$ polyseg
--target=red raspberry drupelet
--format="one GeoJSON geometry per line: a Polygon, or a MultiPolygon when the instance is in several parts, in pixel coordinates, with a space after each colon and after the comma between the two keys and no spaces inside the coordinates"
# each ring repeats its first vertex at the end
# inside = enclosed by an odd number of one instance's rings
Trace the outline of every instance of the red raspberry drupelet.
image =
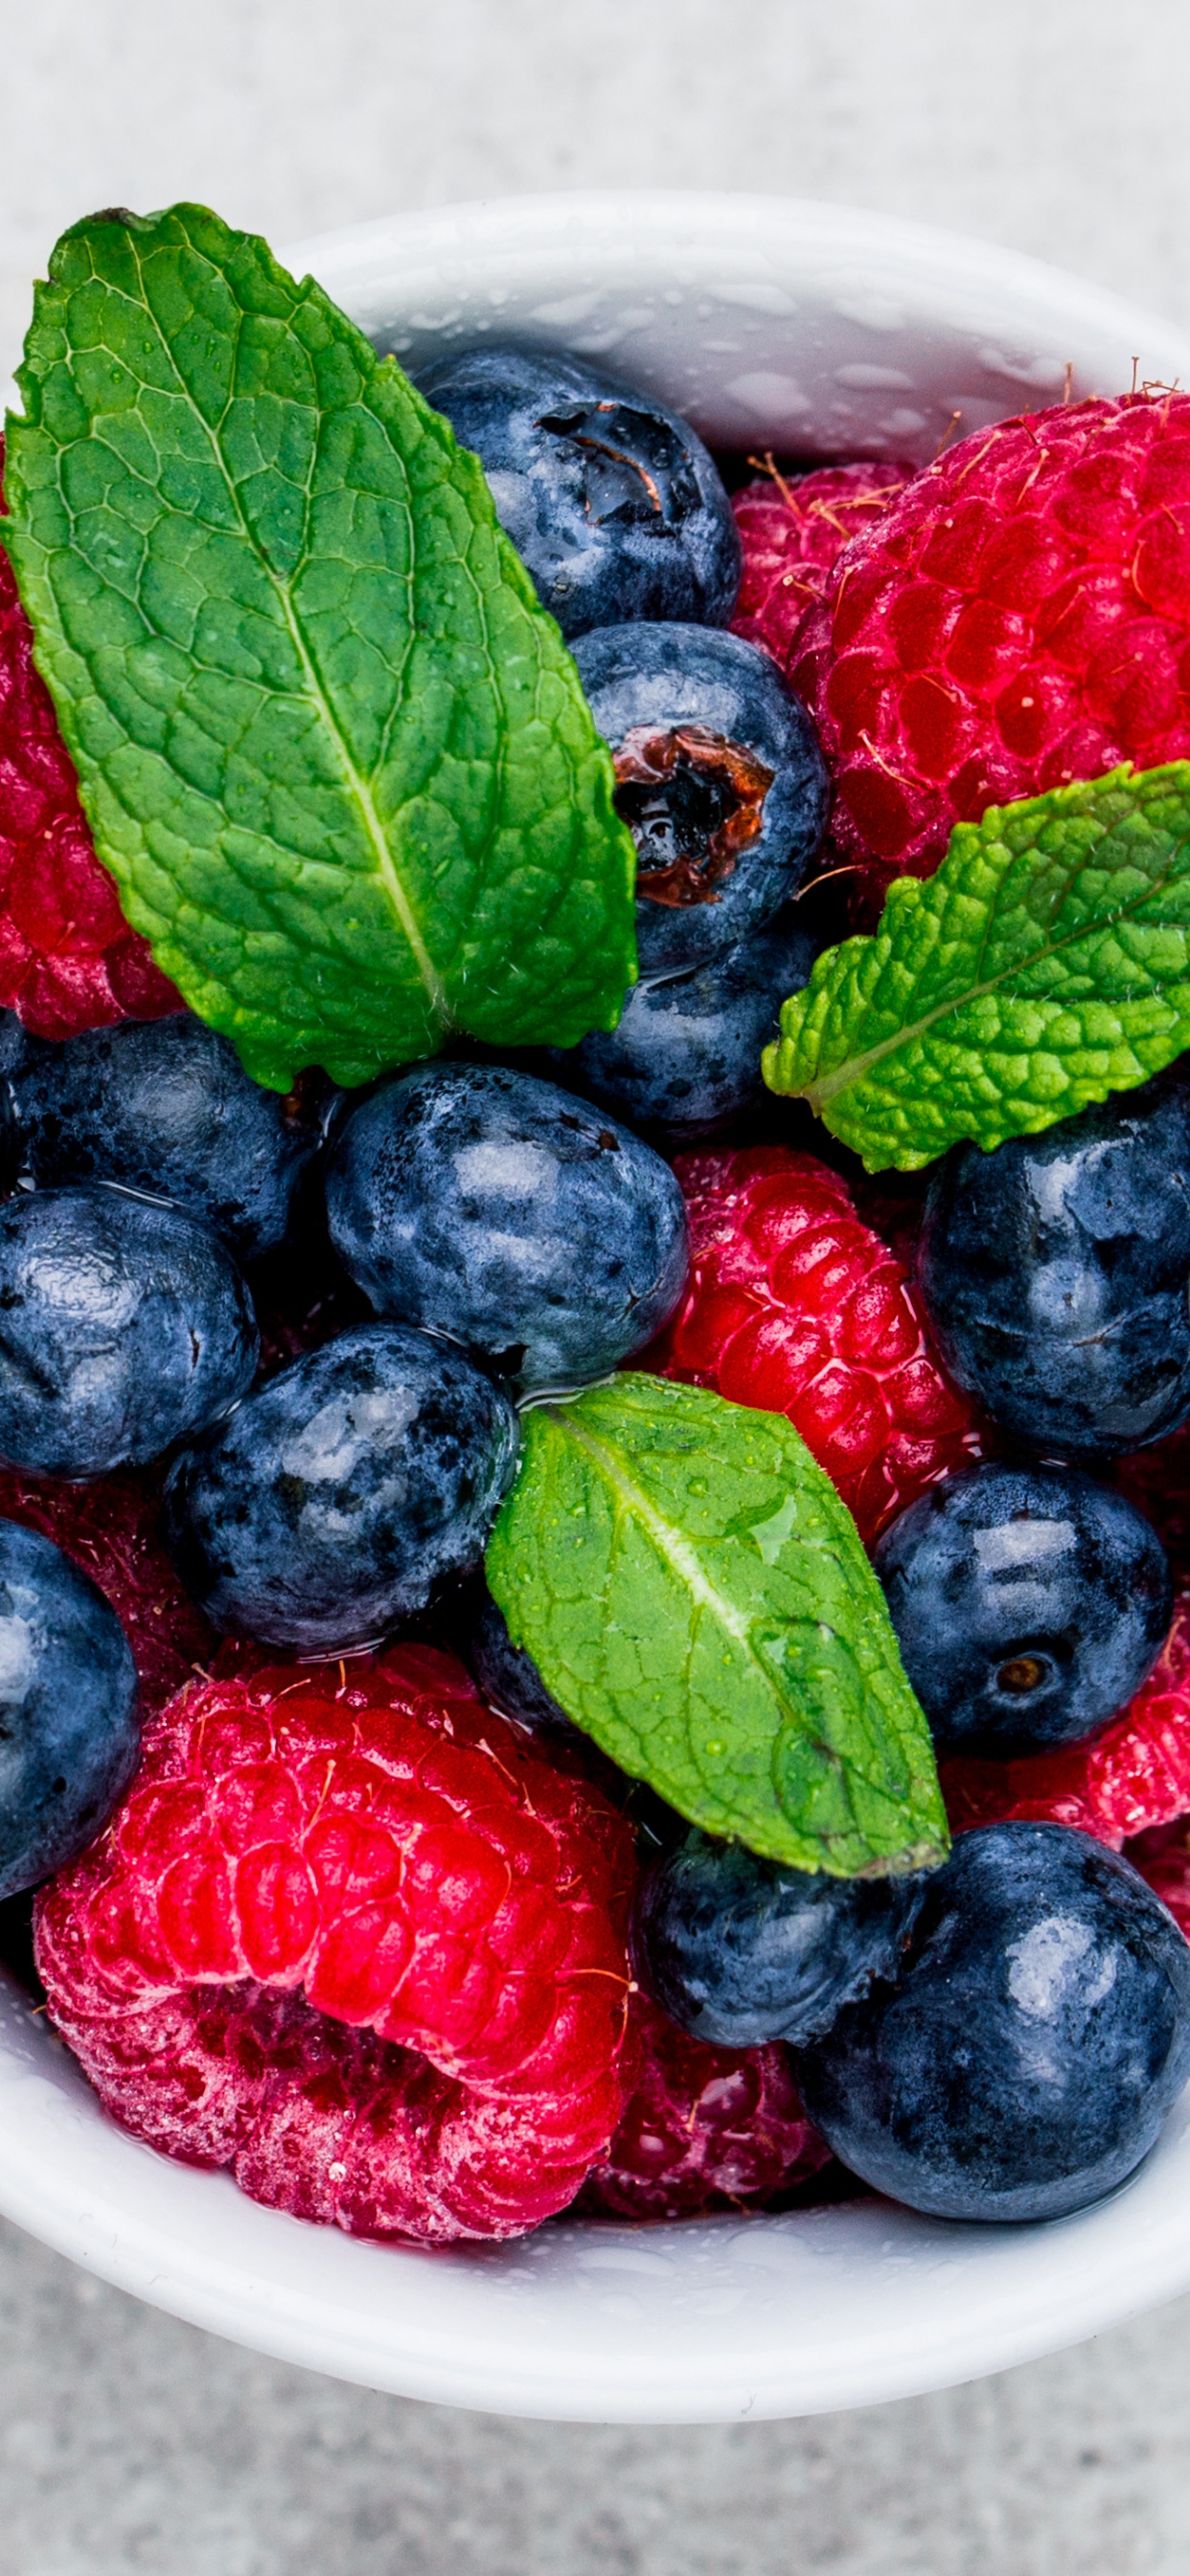
{"type": "Polygon", "coordinates": [[[1185,1934],[1190,1939],[1190,1817],[1183,1816],[1170,1825],[1147,1832],[1125,1846],[1125,1855],[1166,1905],[1185,1934]]]}
{"type": "Polygon", "coordinates": [[[767,2200],[806,2181],[832,2159],[829,2148],[807,2118],[792,2079],[787,2051],[780,2044],[744,2051],[715,2048],[682,2034],[639,1990],[633,1996],[629,2023],[638,2062],[635,2084],[610,2147],[585,2184],[578,2203],[582,2210],[641,2219],[674,2219],[712,2208],[767,2200]]]}
{"type": "Polygon", "coordinates": [[[860,862],[869,914],[896,875],[933,873],[956,821],[979,819],[987,808],[1102,774],[1125,760],[1147,769],[1190,752],[1190,395],[1167,392],[1054,407],[993,426],[965,439],[910,482],[841,555],[822,601],[801,628],[790,678],[815,716],[834,785],[833,838],[842,857],[860,862]]]}
{"type": "Polygon", "coordinates": [[[1184,1817],[1190,1808],[1190,1591],[1177,1596],[1169,1636],[1150,1675],[1124,1711],[1089,1742],[1000,1762],[959,1756],[940,1762],[939,1773],[952,1831],[1006,1819],[1061,1822],[1088,1832],[1117,1850],[1131,1838],[1184,1817]]]}
{"type": "Polygon", "coordinates": [[[27,1028],[40,1037],[59,1039],[130,1017],[152,1019],[182,1008],[180,995],[155,966],[147,943],[131,929],[122,912],[113,881],[98,859],[79,803],[76,775],[48,692],[34,665],[32,630],[20,600],[8,556],[0,544],[0,1006],[14,1008],[27,1028]]]}
{"type": "Polygon", "coordinates": [[[737,492],[731,503],[742,545],[742,575],[732,631],[765,648],[785,671],[806,613],[823,595],[828,576],[844,546],[871,525],[914,469],[889,463],[861,461],[822,468],[787,481],[776,473],[737,492]]]}
{"type": "Polygon", "coordinates": [[[845,1182],[815,1158],[781,1146],[679,1156],[674,1165],[687,1200],[693,1262],[686,1297],[662,1344],[657,1363],[671,1376],[712,1389],[731,1401],[786,1414],[845,1499],[866,1542],[940,1476],[982,1454],[979,1428],[967,1400],[948,1381],[930,1345],[914,1286],[901,1262],[858,1217],[845,1182]]]}
{"type": "Polygon", "coordinates": [[[460,1666],[432,1649],[405,1646],[349,1665],[276,1667],[191,1687],[150,1728],[135,1786],[105,1835],[38,1897],[35,1944],[51,2017],[116,2119],[159,2150],[199,2165],[228,2167],[253,2198],[355,2234],[437,2241],[517,2235],[565,2206],[609,2142],[623,2107],[622,2051],[628,1979],[625,1924],[634,1866],[631,1830],[594,1789],[538,1753],[527,1734],[489,1713],[460,1666]]]}
{"type": "Polygon", "coordinates": [[[152,1482],[129,1471],[80,1485],[27,1476],[0,1466],[0,1516],[35,1530],[55,1543],[106,1595],[124,1627],[140,1676],[142,1716],[151,1717],[216,1653],[218,1639],[184,1588],[157,1534],[160,1497],[152,1482]]]}

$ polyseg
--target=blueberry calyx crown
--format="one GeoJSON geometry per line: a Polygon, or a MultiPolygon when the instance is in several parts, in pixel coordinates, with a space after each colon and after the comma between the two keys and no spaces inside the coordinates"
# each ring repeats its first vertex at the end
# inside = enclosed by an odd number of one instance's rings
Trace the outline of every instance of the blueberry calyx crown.
{"type": "Polygon", "coordinates": [[[536,418],[537,430],[580,452],[583,474],[584,515],[595,524],[643,524],[654,518],[671,525],[700,506],[701,497],[683,440],[662,416],[618,400],[603,398],[559,407],[536,418]]]}
{"type": "Polygon", "coordinates": [[[762,830],[765,799],[775,774],[756,754],[701,725],[689,724],[666,730],[631,727],[614,754],[616,810],[631,829],[638,853],[636,897],[675,908],[721,900],[716,888],[734,869],[738,853],[758,838],[762,830]]]}

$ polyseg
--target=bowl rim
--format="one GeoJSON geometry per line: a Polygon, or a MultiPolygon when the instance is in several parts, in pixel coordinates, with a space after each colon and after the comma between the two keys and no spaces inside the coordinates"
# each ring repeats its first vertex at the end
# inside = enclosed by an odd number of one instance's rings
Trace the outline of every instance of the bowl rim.
{"type": "MultiPolygon", "coordinates": [[[[1190,2288],[1190,2088],[1140,2172],[1097,2207],[1043,2227],[961,2227],[928,2220],[873,2197],[791,2215],[713,2218],[659,2226],[560,2220],[515,2245],[438,2252],[365,2244],[258,2207],[224,2176],[170,2163],[111,2123],[60,2042],[11,1981],[0,1978],[0,2211],[38,2238],[141,2299],[249,2347],[368,2387],[497,2413],[610,2422],[740,2421],[828,2412],[939,2389],[1062,2348],[1190,2288]]],[[[844,205],[710,192],[606,191],[474,201],[382,219],[303,241],[281,257],[318,278],[382,343],[416,353],[509,326],[553,346],[602,333],[604,360],[637,381],[679,386],[698,426],[721,427],[743,349],[745,383],[789,385],[790,349],[813,343],[815,387],[844,386],[851,436],[880,453],[907,377],[946,357],[908,443],[931,454],[953,354],[993,418],[1052,397],[1070,361],[1075,391],[1120,390],[1134,355],[1153,379],[1190,381],[1190,341],[1171,324],[1065,272],[986,243],[844,205]],[[700,300],[728,319],[718,372],[708,364],[700,300]]]]}
{"type": "MultiPolygon", "coordinates": [[[[280,254],[295,273],[312,273],[383,347],[391,348],[413,367],[444,346],[477,340],[503,326],[540,345],[588,349],[647,389],[683,393],[689,418],[729,447],[759,432],[760,422],[707,419],[704,396],[731,364],[687,373],[685,388],[653,363],[652,347],[680,290],[707,288],[738,329],[781,341],[794,321],[799,339],[820,305],[854,329],[871,362],[895,354],[898,340],[957,333],[979,351],[1000,418],[1038,397],[1072,391],[1126,391],[1132,377],[1165,385],[1190,380],[1190,333],[1134,301],[1035,257],[940,227],[844,203],[758,193],[614,188],[476,199],[376,219],[300,239],[280,254]],[[629,302],[600,313],[600,287],[629,302]]],[[[896,452],[923,463],[935,453],[936,424],[902,438],[896,452]]],[[[846,421],[819,452],[837,452],[856,432],[846,421]]],[[[815,453],[816,440],[799,437],[794,446],[815,453]]]]}
{"type": "Polygon", "coordinates": [[[226,2176],[175,2163],[126,2134],[103,2112],[74,2060],[11,1978],[0,1974],[0,2211],[34,2236],[131,2295],[251,2349],[373,2389],[480,2411],[542,2419],[639,2423],[748,2422],[826,2413],[925,2393],[1046,2355],[1175,2297],[1190,2284],[1190,2087],[1139,2173],[1096,2207],[1043,2226],[969,2226],[925,2219],[875,2196],[787,2215],[731,2215],[659,2225],[561,2219],[509,2245],[431,2250],[373,2244],[260,2207],[226,2176]]]}

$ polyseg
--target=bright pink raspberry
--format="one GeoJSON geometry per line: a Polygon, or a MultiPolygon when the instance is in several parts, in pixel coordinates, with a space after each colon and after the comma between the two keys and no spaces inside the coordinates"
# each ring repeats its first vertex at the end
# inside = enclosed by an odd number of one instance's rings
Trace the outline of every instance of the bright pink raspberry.
{"type": "Polygon", "coordinates": [[[1190,1808],[1190,1591],[1177,1596],[1169,1636],[1153,1671],[1124,1711],[1089,1742],[1001,1762],[956,1756],[939,1763],[940,1779],[953,1831],[1002,1819],[1053,1820],[1079,1828],[1117,1849],[1131,1838],[1184,1816],[1190,1808]]]}
{"type": "Polygon", "coordinates": [[[743,2051],[715,2048],[685,2036],[640,1992],[633,1994],[630,2023],[636,2058],[636,2079],[612,2143],[582,2189],[580,2208],[630,2218],[671,2219],[729,2205],[767,2200],[805,2181],[830,2161],[830,2150],[805,2115],[792,2078],[787,2051],[778,2045],[743,2051]]]}
{"type": "Polygon", "coordinates": [[[859,1218],[845,1182],[812,1156],[775,1146],[681,1156],[674,1165],[687,1200],[693,1261],[685,1299],[659,1349],[658,1364],[671,1376],[707,1387],[735,1402],[786,1414],[835,1483],[868,1542],[939,1476],[982,1455],[980,1430],[968,1401],[949,1382],[931,1346],[914,1284],[900,1261],[859,1218]]]}
{"type": "Polygon", "coordinates": [[[106,1595],[123,1624],[140,1676],[142,1713],[153,1716],[216,1652],[217,1637],[189,1597],[157,1535],[159,1495],[151,1480],[129,1471],[80,1486],[31,1477],[0,1467],[0,1516],[36,1530],[57,1544],[106,1595]]]}
{"type": "Polygon", "coordinates": [[[116,2119],[168,2155],[231,2169],[247,2193],[276,2207],[361,2234],[437,2241],[518,2234],[566,2205],[612,2136],[625,2096],[620,2066],[628,1980],[625,1922],[634,1868],[631,1830],[589,1784],[543,1757],[526,1733],[489,1712],[460,1666],[430,1648],[406,1646],[346,1665],[274,1667],[192,1686],[150,1728],[134,1788],[104,1836],[37,1899],[36,1949],[52,2018],[116,2119]]]}
{"type": "Polygon", "coordinates": [[[59,1039],[130,1017],[152,1019],[182,1008],[180,995],[155,966],[147,943],[131,929],[122,912],[113,880],[98,859],[79,803],[76,774],[48,692],[34,665],[32,630],[19,598],[9,558],[0,544],[0,1006],[13,1008],[27,1027],[40,1037],[59,1039]]]}
{"type": "Polygon", "coordinates": [[[742,577],[732,630],[766,649],[783,669],[787,668],[806,612],[823,596],[827,578],[844,546],[873,523],[914,469],[896,464],[863,461],[821,468],[789,481],[775,473],[740,490],[731,501],[742,544],[742,577]]]}
{"type": "Polygon", "coordinates": [[[1073,780],[1095,778],[1126,759],[1144,770],[1190,753],[1190,394],[1141,395],[1050,408],[997,424],[963,440],[907,485],[839,557],[824,596],[801,628],[790,677],[815,716],[834,785],[833,838],[844,858],[859,863],[869,912],[895,875],[933,873],[956,822],[1073,780]]]}

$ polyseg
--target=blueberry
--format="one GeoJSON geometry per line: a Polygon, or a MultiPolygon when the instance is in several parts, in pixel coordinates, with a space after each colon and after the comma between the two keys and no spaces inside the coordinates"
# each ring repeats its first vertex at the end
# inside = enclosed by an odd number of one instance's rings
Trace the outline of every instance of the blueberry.
{"type": "Polygon", "coordinates": [[[580,639],[574,655],[596,725],[612,749],[617,779],[614,802],[631,829],[637,850],[636,911],[638,954],[642,977],[674,973],[723,954],[772,917],[797,886],[824,834],[828,807],[827,775],[811,720],[765,652],[734,635],[683,624],[645,625],[607,626],[580,639]]]}
{"type": "Polygon", "coordinates": [[[180,1204],[219,1232],[241,1259],[250,1259],[279,1244],[285,1236],[297,1184],[321,1142],[331,1098],[327,1086],[308,1081],[287,1099],[254,1083],[244,1071],[232,1044],[187,1011],[150,1022],[127,1021],[58,1043],[29,1042],[12,1078],[26,1167],[37,1186],[106,1180],[180,1204]]]}
{"type": "Polygon", "coordinates": [[[17,1185],[22,1163],[22,1150],[15,1102],[14,1075],[38,1042],[29,1038],[15,1012],[0,1008],[0,1194],[6,1194],[17,1185]]]}
{"type": "Polygon", "coordinates": [[[691,427],[657,400],[566,354],[491,345],[438,359],[417,381],[427,401],[449,417],[461,444],[479,454],[502,525],[525,563],[541,599],[569,638],[613,619],[681,618],[724,625],[733,611],[740,575],[740,543],[727,496],[712,458],[691,427]]]}
{"type": "Polygon", "coordinates": [[[944,1866],[928,1876],[895,1982],[844,2008],[826,2035],[798,2054],[796,2068],[807,2111],[843,2163],[870,2185],[924,2213],[960,2220],[1035,2220],[1062,2216],[1093,2202],[1126,2178],[1150,2149],[1190,2070],[1190,1946],[1167,1910],[1128,1862],[1090,1837],[1062,1825],[1007,1822],[964,1833],[944,1866]]]}
{"type": "Polygon", "coordinates": [[[695,2038],[730,2048],[749,2048],[782,2039],[799,2045],[827,2031],[843,2004],[865,1994],[875,1978],[891,1979],[924,1879],[846,1879],[789,1868],[694,1830],[643,1879],[635,1905],[632,1939],[634,1966],[641,1982],[676,2024],[695,2038]]]}
{"type": "Polygon", "coordinates": [[[504,1617],[481,1576],[477,1581],[467,1607],[466,1659],[483,1696],[494,1709],[530,1727],[574,1732],[573,1723],[547,1689],[529,1653],[513,1645],[504,1617]]]}
{"type": "Polygon", "coordinates": [[[103,1185],[22,1194],[0,1207],[0,1459],[23,1472],[87,1480],[124,1465],[144,1464],[225,1413],[251,1384],[259,1342],[251,1298],[230,1253],[210,1230],[177,1208],[103,1185]]]}
{"type": "Polygon", "coordinates": [[[166,1540],[189,1590],[216,1626],[314,1655],[348,1652],[378,1642],[403,1618],[425,1607],[438,1583],[476,1568],[515,1467],[519,1438],[516,1414],[503,1392],[461,1355],[402,1325],[370,1324],[353,1330],[300,1359],[246,1399],[228,1420],[175,1460],[165,1489],[166,1540]]]}
{"type": "Polygon", "coordinates": [[[7,1520],[0,1520],[0,1900],[33,1886],[73,1860],[102,1829],[132,1779],[139,1753],[136,1668],[121,1623],[103,1594],[48,1538],[7,1520]]]}
{"type": "Polygon", "coordinates": [[[40,1042],[32,1038],[24,1028],[16,1012],[7,1008],[0,1008],[0,1077],[12,1075],[24,1059],[28,1051],[36,1047],[40,1042]]]}
{"type": "Polygon", "coordinates": [[[970,1145],[951,1150],[930,1187],[919,1251],[919,1280],[934,1332],[951,1373],[1004,1427],[1029,1448],[1072,1459],[1118,1456],[1164,1437],[1190,1415],[1190,1096],[1181,1079],[1164,1077],[1030,1137],[1013,1138],[987,1154],[970,1145]]]}
{"type": "Polygon", "coordinates": [[[448,1336],[525,1388],[575,1385],[604,1375],[659,1332],[681,1297],[689,1262],[682,1193],[671,1171],[649,1147],[585,1102],[527,1074],[496,1065],[439,1061],[382,1085],[348,1120],[334,1148],[326,1181],[331,1237],[345,1266],[379,1311],[448,1336]]]}
{"type": "Polygon", "coordinates": [[[1166,1553],[1150,1524],[1126,1499],[1073,1468],[992,1461],[946,1476],[901,1514],[881,1538],[874,1559],[910,1682],[926,1712],[936,1745],[1005,1754],[1085,1740],[1127,1702],[1149,1672],[1167,1635],[1174,1590],[1166,1553]]]}
{"type": "Polygon", "coordinates": [[[788,916],[691,972],[629,989],[618,1028],[609,1035],[598,1031],[555,1059],[560,1074],[639,1131],[670,1147],[717,1134],[765,1098],[759,1062],[763,1046],[778,1035],[780,1004],[806,983],[818,948],[814,936],[788,916]]]}

